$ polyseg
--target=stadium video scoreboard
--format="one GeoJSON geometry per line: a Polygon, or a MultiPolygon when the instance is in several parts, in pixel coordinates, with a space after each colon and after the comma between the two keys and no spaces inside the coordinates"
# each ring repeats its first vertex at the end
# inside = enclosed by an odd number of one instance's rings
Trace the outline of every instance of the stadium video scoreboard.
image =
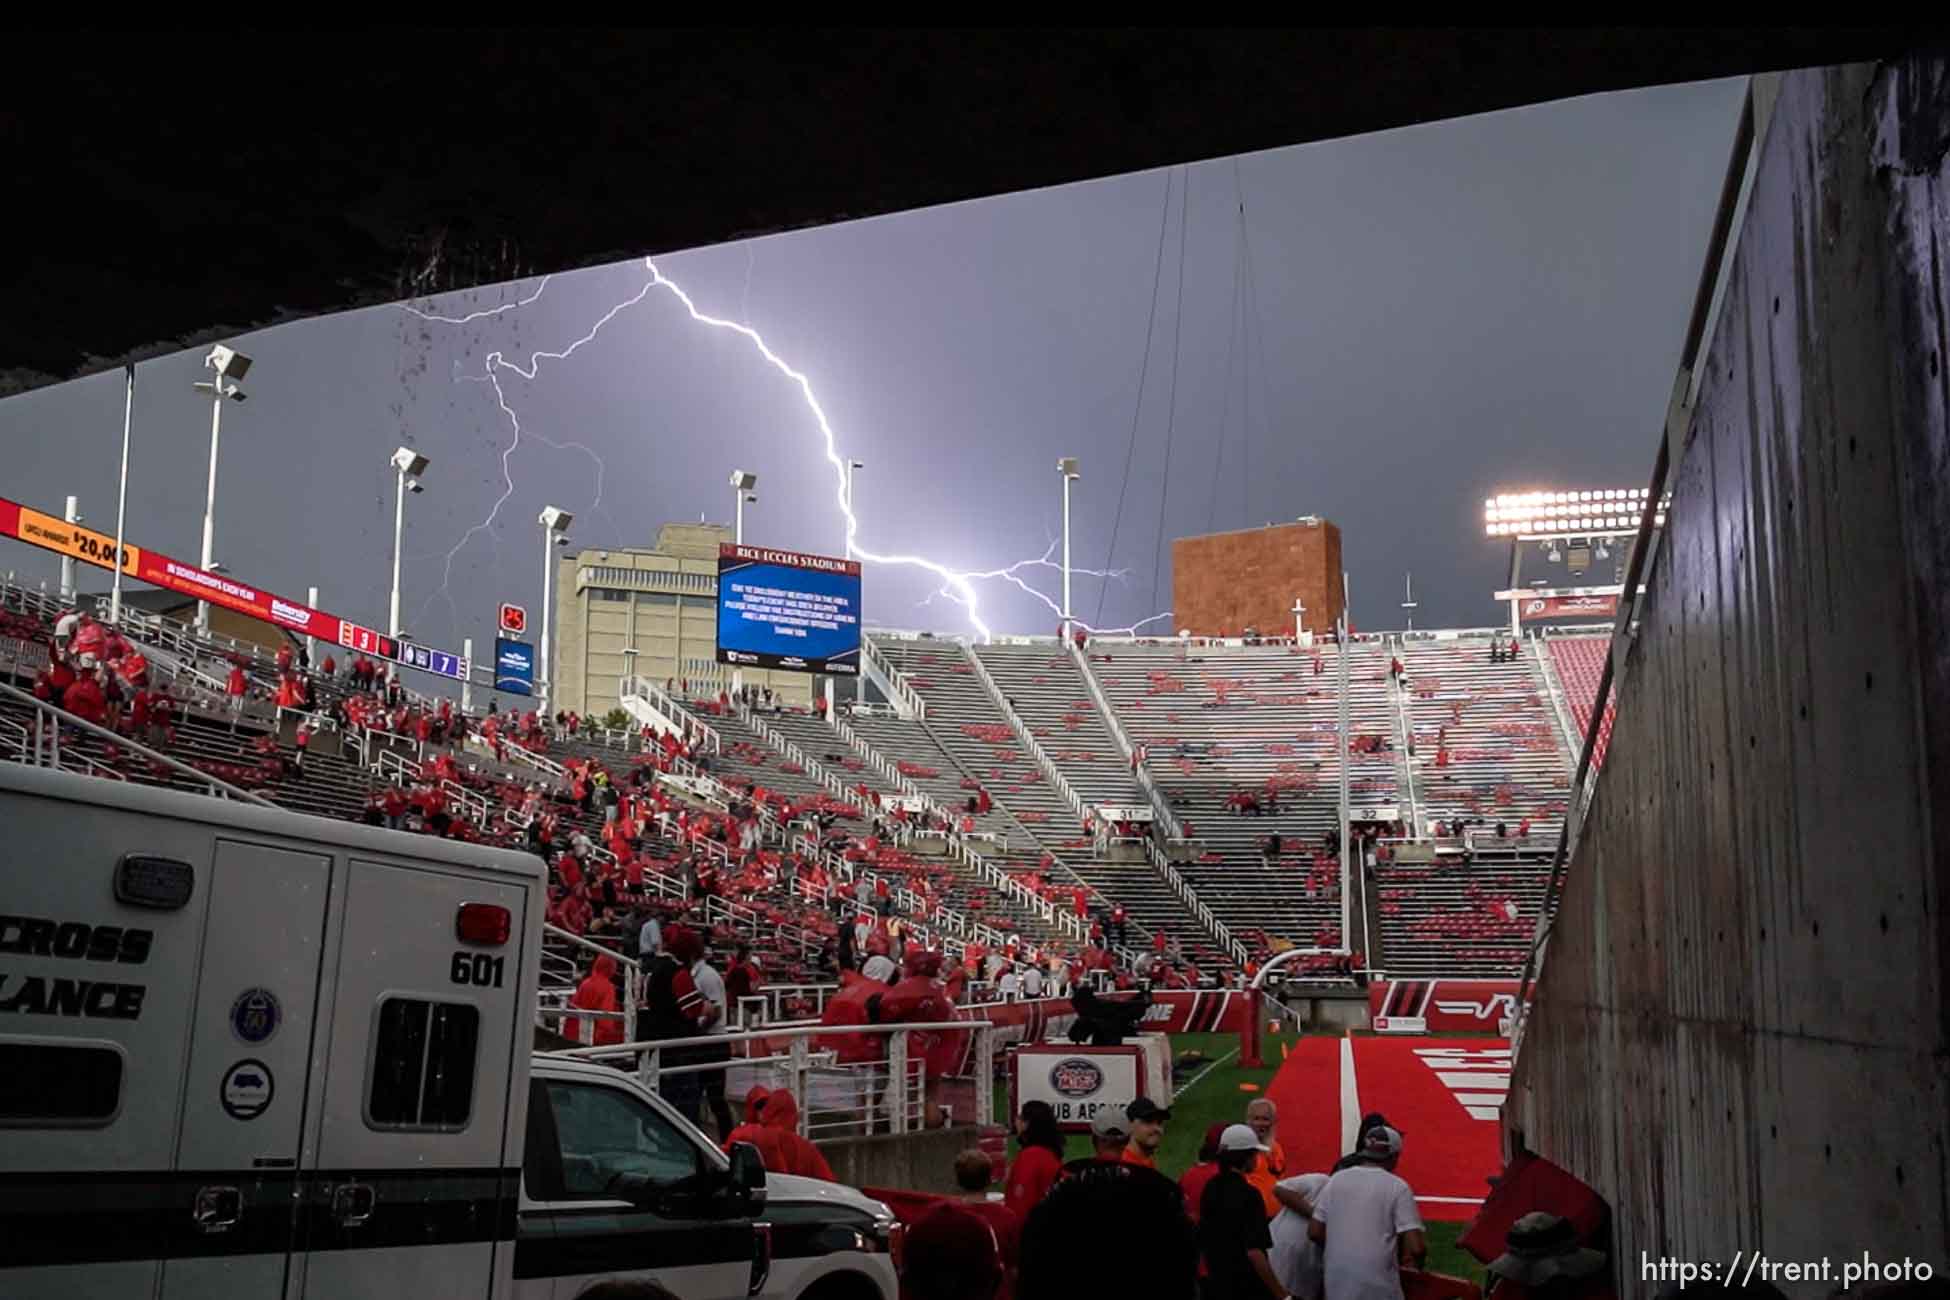
{"type": "Polygon", "coordinates": [[[856,676],[860,670],[861,565],[856,561],[733,543],[721,543],[718,558],[717,661],[737,666],[856,676]]]}

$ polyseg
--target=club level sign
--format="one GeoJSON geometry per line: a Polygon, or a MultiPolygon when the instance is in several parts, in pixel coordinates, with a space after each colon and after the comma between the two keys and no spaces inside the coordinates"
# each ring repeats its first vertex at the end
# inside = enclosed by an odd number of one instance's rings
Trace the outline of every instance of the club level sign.
{"type": "Polygon", "coordinates": [[[502,633],[518,637],[526,632],[526,612],[524,607],[510,603],[502,603],[499,607],[499,627],[502,633]]]}
{"type": "Polygon", "coordinates": [[[1093,1118],[1104,1109],[1120,1110],[1145,1092],[1140,1047],[1132,1045],[1108,1048],[1081,1048],[1055,1044],[1032,1044],[1013,1052],[1016,1109],[1029,1100],[1046,1101],[1055,1113],[1059,1127],[1072,1132],[1087,1130],[1093,1118]]]}

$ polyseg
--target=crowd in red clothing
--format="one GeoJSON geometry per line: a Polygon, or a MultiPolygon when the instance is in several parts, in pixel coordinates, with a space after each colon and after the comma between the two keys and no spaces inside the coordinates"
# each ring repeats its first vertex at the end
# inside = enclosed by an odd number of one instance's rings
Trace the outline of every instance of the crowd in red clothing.
{"type": "Polygon", "coordinates": [[[58,619],[48,665],[36,676],[32,689],[37,699],[59,706],[82,720],[157,746],[166,745],[173,737],[177,703],[165,682],[153,681],[148,659],[115,629],[84,612],[72,611],[58,619]]]}

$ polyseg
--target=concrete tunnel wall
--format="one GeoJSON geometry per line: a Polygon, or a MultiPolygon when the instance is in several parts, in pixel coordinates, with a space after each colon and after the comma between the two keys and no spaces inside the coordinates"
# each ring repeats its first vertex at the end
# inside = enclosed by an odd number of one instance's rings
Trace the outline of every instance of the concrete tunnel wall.
{"type": "MultiPolygon", "coordinates": [[[[1572,864],[1504,1112],[1506,1137],[1568,1168],[1610,1200],[1619,1294],[1653,1294],[1639,1272],[1641,1253],[1723,1263],[1744,1250],[1782,1260],[1928,1258],[1941,1276],[1950,1259],[1950,1056],[1950,824],[1950,381],[1944,355],[1950,296],[1941,262],[1950,252],[1950,78],[1941,59],[1790,73],[1781,81],[1687,436],[1669,479],[1674,503],[1625,668],[1611,748],[1572,864]]],[[[1831,1283],[1776,1283],[1791,1295],[1828,1295],[1831,1283]]]]}

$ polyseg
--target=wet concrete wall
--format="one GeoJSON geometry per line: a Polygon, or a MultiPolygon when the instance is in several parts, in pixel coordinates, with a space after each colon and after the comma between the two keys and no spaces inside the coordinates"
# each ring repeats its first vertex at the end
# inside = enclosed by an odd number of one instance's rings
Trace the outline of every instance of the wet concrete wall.
{"type": "MultiPolygon", "coordinates": [[[[1946,434],[1944,254],[1950,253],[1950,84],[1941,60],[1789,73],[1762,124],[1759,166],[1686,439],[1669,480],[1674,504],[1624,673],[1612,746],[1568,881],[1505,1111],[1506,1136],[1569,1168],[1610,1199],[1621,1294],[1652,1294],[1639,1273],[1642,1254],[1724,1262],[1742,1250],[1795,1260],[1926,1257],[1942,1272],[1950,1230],[1946,1168],[1950,826],[1950,438],[1946,434]]],[[[1834,1282],[1781,1283],[1791,1295],[1827,1295],[1834,1282]]]]}

